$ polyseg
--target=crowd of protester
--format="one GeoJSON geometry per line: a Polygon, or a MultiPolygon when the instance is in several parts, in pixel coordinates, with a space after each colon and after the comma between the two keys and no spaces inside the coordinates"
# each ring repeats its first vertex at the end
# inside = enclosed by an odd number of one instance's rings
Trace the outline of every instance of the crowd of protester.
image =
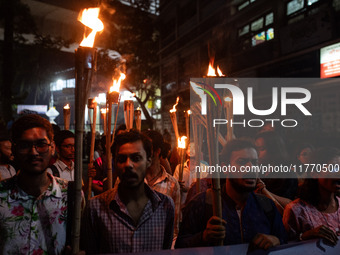
{"type": "MultiPolygon", "coordinates": [[[[249,243],[249,251],[269,248],[287,243],[322,237],[328,245],[336,245],[340,234],[340,179],[339,175],[340,149],[335,147],[320,147],[307,141],[288,144],[277,131],[258,132],[254,137],[238,138],[228,142],[219,153],[220,166],[234,166],[238,171],[242,166],[272,165],[295,166],[282,177],[271,173],[259,177],[257,173],[244,173],[234,176],[229,173],[221,174],[221,218],[214,213],[214,186],[210,175],[204,172],[198,177],[195,166],[208,166],[205,155],[196,156],[201,152],[195,150],[195,141],[190,141],[184,163],[181,167],[179,153],[170,133],[166,129],[162,134],[155,130],[137,131],[127,129],[121,124],[114,135],[114,142],[111,148],[106,148],[106,136],[98,137],[95,144],[94,163],[88,165],[87,177],[93,178],[92,189],[93,197],[86,202],[82,214],[81,225],[80,248],[88,254],[145,252],[158,250],[249,243]],[[107,150],[112,151],[113,188],[107,189],[107,150]],[[307,164],[318,164],[328,171],[310,171],[307,164]]],[[[11,130],[0,130],[0,254],[64,254],[69,243],[70,213],[70,184],[74,179],[75,136],[73,132],[54,127],[44,118],[32,113],[21,117],[13,123],[11,130]]],[[[84,179],[83,191],[88,188],[84,179]]]]}

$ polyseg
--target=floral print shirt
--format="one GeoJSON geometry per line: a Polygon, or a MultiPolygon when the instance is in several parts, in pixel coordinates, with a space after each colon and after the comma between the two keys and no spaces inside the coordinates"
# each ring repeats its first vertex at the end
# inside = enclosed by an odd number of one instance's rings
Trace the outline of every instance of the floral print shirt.
{"type": "Polygon", "coordinates": [[[27,194],[17,186],[17,175],[11,178],[0,182],[0,254],[30,254],[34,255],[51,254],[61,254],[64,249],[66,241],[67,200],[67,181],[53,176],[49,174],[49,178],[51,178],[51,183],[46,191],[37,198],[27,194]]]}

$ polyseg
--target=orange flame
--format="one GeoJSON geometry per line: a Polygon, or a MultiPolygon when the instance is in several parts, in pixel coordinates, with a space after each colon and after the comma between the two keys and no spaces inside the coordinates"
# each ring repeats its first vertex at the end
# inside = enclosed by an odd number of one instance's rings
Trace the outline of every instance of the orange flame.
{"type": "Polygon", "coordinates": [[[64,106],[64,109],[70,109],[70,108],[69,104],[68,104],[64,106]]]}
{"type": "Polygon", "coordinates": [[[170,111],[170,113],[176,112],[176,106],[177,106],[179,101],[179,97],[177,97],[175,105],[173,105],[173,107],[170,111]]]}
{"type": "Polygon", "coordinates": [[[185,136],[180,137],[182,138],[178,138],[178,148],[180,148],[185,149],[186,145],[185,139],[186,141],[187,137],[185,136]]]}
{"type": "Polygon", "coordinates": [[[120,76],[117,81],[116,79],[113,80],[113,84],[110,88],[110,93],[114,91],[119,92],[120,87],[121,83],[126,77],[127,76],[123,73],[120,73],[120,76]]]}
{"type": "Polygon", "coordinates": [[[217,67],[217,70],[218,76],[225,76],[220,69],[218,65],[217,67]]]}
{"type": "Polygon", "coordinates": [[[217,67],[217,76],[216,73],[214,66],[213,68],[214,62],[212,59],[209,64],[207,76],[213,77],[220,76],[218,77],[225,76],[220,69],[218,65],[217,67]]]}
{"type": "Polygon", "coordinates": [[[99,13],[99,8],[87,8],[89,9],[84,9],[80,15],[79,14],[78,20],[87,27],[88,27],[93,30],[92,31],[86,38],[84,34],[84,38],[80,45],[80,46],[87,47],[93,47],[94,42],[96,33],[101,31],[104,29],[104,25],[100,19],[98,19],[99,13]]]}

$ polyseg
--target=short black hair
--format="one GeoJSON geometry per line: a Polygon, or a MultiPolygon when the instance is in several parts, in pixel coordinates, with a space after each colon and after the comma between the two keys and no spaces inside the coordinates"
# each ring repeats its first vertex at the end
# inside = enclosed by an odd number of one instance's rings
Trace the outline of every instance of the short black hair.
{"type": "Polygon", "coordinates": [[[60,147],[64,140],[68,138],[75,138],[75,137],[74,133],[68,130],[61,130],[60,132],[55,135],[55,140],[54,138],[56,146],[60,147]]]}
{"type": "Polygon", "coordinates": [[[54,134],[53,133],[53,129],[51,123],[46,119],[36,114],[28,114],[21,117],[14,122],[12,128],[12,139],[14,143],[18,142],[21,138],[23,132],[29,129],[36,128],[41,128],[45,130],[50,141],[53,141],[54,134]]]}
{"type": "Polygon", "coordinates": [[[0,129],[0,141],[9,141],[11,140],[9,132],[5,129],[0,129]]]}
{"type": "Polygon", "coordinates": [[[220,154],[220,161],[221,163],[230,164],[230,160],[232,153],[232,152],[237,151],[248,148],[252,148],[256,150],[256,148],[254,144],[251,140],[247,139],[235,139],[230,141],[224,146],[224,147],[221,153],[220,154]]]}
{"type": "Polygon", "coordinates": [[[160,155],[163,155],[164,147],[164,142],[162,134],[160,132],[153,130],[146,130],[148,131],[144,131],[143,134],[150,138],[152,142],[153,150],[154,151],[160,149],[161,152],[160,155]]]}
{"type": "Polygon", "coordinates": [[[133,143],[138,141],[142,141],[144,150],[145,150],[148,159],[152,156],[152,143],[150,139],[139,131],[132,129],[133,130],[126,131],[118,135],[114,138],[114,142],[112,147],[111,148],[112,155],[115,157],[118,151],[121,146],[127,143],[133,143]]]}

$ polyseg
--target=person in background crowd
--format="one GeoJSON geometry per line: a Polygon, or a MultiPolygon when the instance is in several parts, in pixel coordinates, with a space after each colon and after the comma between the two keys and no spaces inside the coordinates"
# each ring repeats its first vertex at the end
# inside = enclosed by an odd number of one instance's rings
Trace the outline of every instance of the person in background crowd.
{"type": "MultiPolygon", "coordinates": [[[[92,164],[88,164],[88,171],[89,177],[93,177],[92,189],[95,195],[97,195],[102,193],[107,189],[106,185],[107,181],[107,168],[106,147],[106,136],[102,136],[100,140],[101,148],[102,148],[102,152],[101,156],[94,161],[93,166],[92,164]],[[92,176],[95,175],[94,177],[92,176]]],[[[115,132],[115,137],[119,134],[123,133],[126,129],[126,125],[124,124],[120,124],[122,125],[119,125],[115,132]]],[[[113,180],[112,182],[114,186],[116,181],[117,175],[114,170],[114,159],[112,156],[112,162],[113,180]]]]}
{"type": "Polygon", "coordinates": [[[151,163],[152,151],[152,143],[148,138],[139,132],[132,130],[116,136],[112,149],[114,157],[115,166],[120,182],[118,186],[89,200],[83,216],[81,236],[81,245],[87,254],[110,253],[125,253],[155,251],[163,249],[170,249],[173,237],[174,215],[174,205],[172,199],[152,189],[144,183],[146,172],[151,163]]]}
{"type": "Polygon", "coordinates": [[[13,152],[20,171],[18,175],[0,182],[0,254],[60,254],[64,251],[66,242],[67,204],[68,197],[67,196],[68,185],[67,181],[52,176],[46,171],[50,160],[55,150],[52,127],[49,121],[35,114],[21,116],[13,125],[12,130],[13,152]]]}
{"type": "Polygon", "coordinates": [[[75,149],[74,144],[75,146],[75,135],[71,131],[65,130],[61,130],[55,137],[55,141],[58,158],[56,161],[47,171],[51,174],[57,177],[70,181],[74,181],[74,165],[75,149]]]}
{"type": "Polygon", "coordinates": [[[317,238],[322,238],[334,245],[336,244],[340,235],[340,205],[340,199],[335,195],[340,193],[340,178],[326,178],[329,177],[334,177],[335,174],[338,174],[340,162],[340,150],[333,147],[325,147],[317,150],[314,154],[314,158],[313,163],[322,165],[325,164],[327,171],[318,173],[314,171],[310,174],[308,179],[306,178],[301,188],[300,198],[299,198],[288,204],[284,211],[283,222],[291,240],[303,240],[317,238]]]}
{"type": "Polygon", "coordinates": [[[148,130],[143,133],[152,140],[153,152],[151,163],[147,170],[146,175],[145,182],[153,189],[172,198],[175,206],[175,211],[174,234],[174,238],[176,238],[178,233],[179,225],[180,201],[180,187],[176,179],[165,171],[164,167],[160,163],[160,159],[163,147],[163,139],[162,135],[158,132],[153,130],[148,130]]]}
{"type": "MultiPolygon", "coordinates": [[[[258,187],[257,191],[267,195],[268,194],[276,200],[280,206],[278,208],[282,214],[284,207],[296,197],[298,186],[298,182],[295,173],[291,172],[289,173],[268,173],[265,178],[259,179],[258,183],[258,187]],[[279,174],[287,176],[286,178],[276,178],[279,174]]],[[[257,134],[255,138],[255,143],[259,158],[259,164],[269,166],[274,166],[287,165],[289,161],[288,152],[287,154],[286,146],[281,136],[273,131],[268,131],[257,134]]]]}
{"type": "MultiPolygon", "coordinates": [[[[50,124],[52,125],[54,137],[61,131],[60,127],[56,124],[50,124]]],[[[53,154],[50,160],[49,166],[53,165],[56,161],[58,158],[57,151],[55,150],[54,156],[53,154]]]]}
{"type": "Polygon", "coordinates": [[[5,130],[1,130],[0,133],[0,181],[14,176],[15,174],[16,176],[16,172],[14,168],[11,164],[13,161],[14,157],[12,151],[12,145],[9,134],[5,130]]]}
{"type": "MultiPolygon", "coordinates": [[[[212,191],[208,190],[199,194],[189,202],[183,210],[183,220],[177,240],[176,244],[176,248],[203,246],[213,246],[222,241],[224,245],[228,245],[244,243],[250,243],[250,249],[266,249],[286,242],[286,235],[280,215],[272,201],[264,196],[255,194],[254,191],[256,187],[256,174],[246,175],[239,174],[235,176],[226,175],[226,185],[222,187],[222,219],[216,216],[212,216],[212,191]]],[[[221,165],[228,165],[235,166],[239,171],[241,166],[252,166],[257,165],[258,159],[257,153],[255,147],[250,141],[236,139],[229,142],[224,148],[221,154],[221,165]]]]}
{"type": "Polygon", "coordinates": [[[312,155],[314,151],[314,146],[308,143],[300,143],[296,144],[294,149],[293,152],[293,164],[297,166],[295,170],[297,174],[299,187],[302,185],[305,179],[307,173],[306,169],[307,165],[305,164],[310,164],[312,161],[312,155]]]}

